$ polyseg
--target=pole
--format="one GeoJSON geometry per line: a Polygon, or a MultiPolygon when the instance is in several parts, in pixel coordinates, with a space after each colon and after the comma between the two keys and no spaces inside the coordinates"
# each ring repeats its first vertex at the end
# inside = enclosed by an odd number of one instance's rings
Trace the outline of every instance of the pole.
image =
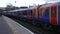
{"type": "Polygon", "coordinates": [[[15,10],[16,8],[16,0],[15,2],[15,10]]]}

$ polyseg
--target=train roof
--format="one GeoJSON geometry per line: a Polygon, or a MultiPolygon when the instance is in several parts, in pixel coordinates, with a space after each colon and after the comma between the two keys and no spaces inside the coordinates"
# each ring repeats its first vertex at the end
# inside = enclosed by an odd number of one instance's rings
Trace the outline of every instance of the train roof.
{"type": "Polygon", "coordinates": [[[21,9],[11,10],[7,12],[14,12],[21,11],[32,10],[34,8],[23,8],[21,9]]]}
{"type": "Polygon", "coordinates": [[[57,3],[48,3],[41,6],[40,8],[46,7],[55,6],[57,5],[60,6],[60,2],[55,2],[57,3]]]}
{"type": "Polygon", "coordinates": [[[52,3],[44,5],[43,5],[39,8],[47,7],[54,6],[58,4],[52,3]]]}

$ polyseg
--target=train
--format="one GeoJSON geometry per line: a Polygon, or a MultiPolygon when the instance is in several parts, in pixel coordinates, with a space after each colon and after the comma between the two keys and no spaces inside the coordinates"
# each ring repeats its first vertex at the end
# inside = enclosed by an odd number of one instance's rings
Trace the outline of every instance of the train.
{"type": "Polygon", "coordinates": [[[1,8],[0,10],[0,18],[2,15],[3,10],[1,8]]]}
{"type": "Polygon", "coordinates": [[[32,20],[36,22],[32,22],[32,23],[36,25],[39,24],[42,28],[50,30],[55,30],[59,32],[60,32],[60,12],[59,13],[60,9],[60,2],[56,3],[51,3],[45,4],[40,7],[27,8],[19,9],[9,11],[6,13],[4,14],[7,15],[12,16],[16,16],[24,19],[31,20],[32,20]],[[40,22],[37,22],[35,21],[39,21],[40,22]],[[59,30],[57,30],[58,28],[59,30]]]}

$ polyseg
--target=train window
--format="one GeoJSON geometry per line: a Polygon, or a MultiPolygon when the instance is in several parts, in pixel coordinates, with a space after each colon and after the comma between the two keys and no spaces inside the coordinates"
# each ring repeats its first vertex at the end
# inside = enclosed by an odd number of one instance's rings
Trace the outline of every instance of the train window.
{"type": "Polygon", "coordinates": [[[23,12],[21,11],[18,13],[21,15],[23,15],[23,12]]]}
{"type": "Polygon", "coordinates": [[[16,12],[13,12],[13,15],[16,15],[16,12]]]}
{"type": "Polygon", "coordinates": [[[9,11],[8,14],[11,14],[9,11]]]}
{"type": "Polygon", "coordinates": [[[23,11],[23,15],[27,15],[27,11],[23,11]]]}
{"type": "Polygon", "coordinates": [[[44,13],[46,9],[47,8],[43,7],[41,8],[40,9],[39,14],[41,17],[44,13]]]}
{"type": "Polygon", "coordinates": [[[54,17],[55,16],[56,18],[56,6],[52,6],[54,7],[51,7],[51,16],[54,17]]]}
{"type": "Polygon", "coordinates": [[[46,8],[45,13],[46,13],[45,16],[49,16],[49,8],[46,8]]]}
{"type": "Polygon", "coordinates": [[[13,13],[16,14],[16,12],[13,13]]]}
{"type": "Polygon", "coordinates": [[[35,16],[36,13],[36,9],[33,9],[33,13],[35,16]]]}
{"type": "Polygon", "coordinates": [[[31,16],[32,14],[32,9],[31,11],[31,16]]]}
{"type": "Polygon", "coordinates": [[[27,13],[28,15],[32,15],[32,10],[28,10],[27,13]]]}

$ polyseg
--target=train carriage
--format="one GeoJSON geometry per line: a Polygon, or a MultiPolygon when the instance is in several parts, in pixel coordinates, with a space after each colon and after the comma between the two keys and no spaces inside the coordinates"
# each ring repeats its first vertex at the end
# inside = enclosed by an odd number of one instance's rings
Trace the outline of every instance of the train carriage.
{"type": "Polygon", "coordinates": [[[51,24],[58,25],[58,22],[57,24],[58,21],[57,22],[58,19],[58,11],[59,13],[58,8],[59,5],[57,4],[49,4],[51,5],[47,4],[49,5],[45,5],[41,7],[39,12],[40,20],[44,22],[50,22],[51,24]]]}
{"type": "Polygon", "coordinates": [[[41,22],[40,22],[40,24],[42,26],[42,28],[47,30],[48,29],[48,30],[55,30],[57,32],[59,31],[60,32],[60,10],[59,9],[60,9],[60,3],[50,3],[50,4],[46,4],[46,5],[44,5],[39,8],[39,18],[41,22]],[[42,22],[42,23],[41,23],[42,22]]]}
{"type": "Polygon", "coordinates": [[[2,14],[3,10],[1,8],[0,10],[0,16],[2,16],[2,14]]]}
{"type": "Polygon", "coordinates": [[[23,9],[12,10],[8,12],[12,13],[12,16],[15,16],[23,19],[27,19],[27,20],[33,20],[34,22],[32,22],[34,25],[38,25],[38,24],[41,25],[42,28],[44,28],[44,29],[48,29],[48,30],[54,30],[54,29],[56,30],[59,29],[60,27],[58,27],[58,26],[60,26],[60,3],[49,3],[49,4],[45,4],[40,7],[33,7],[33,8],[23,8],[23,9]],[[39,23],[37,24],[37,23],[39,23]],[[57,26],[57,28],[56,27],[57,26]],[[39,21],[39,22],[38,21],[39,21]],[[53,28],[53,29],[52,29],[53,28]]]}
{"type": "Polygon", "coordinates": [[[32,9],[34,8],[24,8],[22,9],[12,10],[8,12],[12,13],[13,16],[15,16],[27,19],[36,19],[34,17],[33,10],[32,9]]]}

